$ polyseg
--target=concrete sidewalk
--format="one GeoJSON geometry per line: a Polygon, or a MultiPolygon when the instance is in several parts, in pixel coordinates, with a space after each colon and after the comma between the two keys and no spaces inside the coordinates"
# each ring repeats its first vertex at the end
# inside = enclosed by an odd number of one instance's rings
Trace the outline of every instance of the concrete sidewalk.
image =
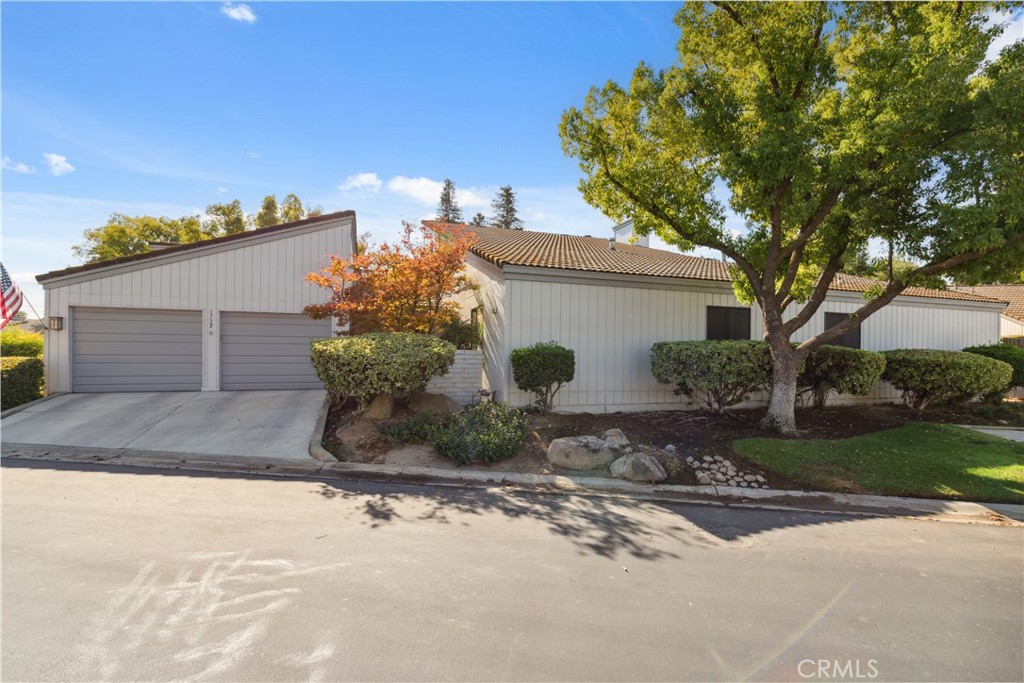
{"type": "Polygon", "coordinates": [[[775,510],[804,511],[874,517],[906,517],[976,524],[1024,524],[1024,504],[983,503],[819,492],[764,490],[717,486],[647,485],[606,478],[516,473],[319,461],[309,458],[305,460],[232,457],[227,459],[201,455],[119,449],[79,448],[10,443],[5,440],[2,449],[3,458],[79,463],[256,476],[338,480],[378,481],[399,484],[511,489],[631,498],[641,500],[775,510]]]}

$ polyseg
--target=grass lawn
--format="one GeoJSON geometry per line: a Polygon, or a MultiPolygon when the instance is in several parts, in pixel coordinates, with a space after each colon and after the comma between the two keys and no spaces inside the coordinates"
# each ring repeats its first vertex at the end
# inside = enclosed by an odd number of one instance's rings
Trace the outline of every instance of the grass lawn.
{"type": "Polygon", "coordinates": [[[901,427],[838,440],[788,440],[765,438],[740,439],[733,443],[734,451],[745,458],[811,489],[934,498],[946,498],[993,502],[1021,502],[1024,497],[1024,445],[953,426],[928,423],[912,423],[901,427]]]}

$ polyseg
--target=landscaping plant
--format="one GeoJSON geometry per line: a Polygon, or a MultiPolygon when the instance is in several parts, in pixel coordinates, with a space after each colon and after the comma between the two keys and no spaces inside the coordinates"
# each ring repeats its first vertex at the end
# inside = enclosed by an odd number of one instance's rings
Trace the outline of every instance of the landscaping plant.
{"type": "Polygon", "coordinates": [[[725,409],[746,399],[749,394],[766,389],[770,385],[772,374],[772,358],[769,346],[766,342],[747,340],[705,340],[691,341],[657,342],[651,348],[651,371],[659,383],[676,385],[675,393],[689,396],[712,412],[723,413],[725,409]]]}
{"type": "Polygon", "coordinates": [[[5,356],[0,361],[0,410],[6,410],[42,397],[44,384],[44,364],[40,358],[5,356]]]}
{"type": "Polygon", "coordinates": [[[311,343],[311,360],[315,371],[335,401],[353,397],[364,409],[376,396],[423,389],[432,378],[446,374],[455,360],[455,346],[432,335],[409,333],[370,333],[348,337],[316,340],[311,343]]]}
{"type": "Polygon", "coordinates": [[[42,333],[31,332],[16,326],[9,326],[0,333],[0,356],[7,357],[42,357],[44,340],[42,333]]]}
{"type": "MultiPolygon", "coordinates": [[[[1024,387],[1024,348],[1009,344],[998,344],[994,345],[977,346],[965,348],[963,352],[976,354],[1005,362],[1014,369],[1009,387],[1024,387]]],[[[1001,391],[993,396],[1001,396],[1003,392],[1001,391]]]]}
{"type": "Polygon", "coordinates": [[[1005,362],[973,353],[917,349],[898,349],[882,352],[886,358],[886,366],[882,378],[902,392],[905,404],[918,411],[922,411],[936,401],[962,402],[1004,390],[1010,385],[1014,369],[1005,362]]]}
{"type": "Polygon", "coordinates": [[[824,345],[814,349],[808,356],[798,378],[798,383],[801,388],[812,396],[815,408],[824,408],[829,392],[835,392],[839,394],[865,395],[871,392],[880,380],[886,364],[885,356],[881,353],[832,345],[824,345]]]}
{"type": "Polygon", "coordinates": [[[575,371],[575,352],[552,341],[537,343],[531,346],[514,349],[510,356],[513,379],[520,390],[531,392],[537,396],[536,404],[545,415],[553,406],[554,397],[563,384],[573,380],[575,371]]]}
{"type": "Polygon", "coordinates": [[[510,458],[515,455],[522,446],[528,433],[527,416],[522,410],[504,404],[485,402],[470,406],[464,413],[447,416],[432,431],[431,439],[435,450],[459,465],[477,462],[489,464],[510,458]]]}
{"type": "Polygon", "coordinates": [[[479,326],[470,321],[464,321],[460,319],[455,319],[444,324],[440,334],[441,338],[452,343],[460,350],[470,350],[479,348],[482,340],[479,326]]]}
{"type": "Polygon", "coordinates": [[[377,430],[390,442],[394,444],[403,444],[424,443],[430,441],[440,422],[437,416],[423,412],[414,415],[408,419],[392,423],[382,423],[377,430]]]}

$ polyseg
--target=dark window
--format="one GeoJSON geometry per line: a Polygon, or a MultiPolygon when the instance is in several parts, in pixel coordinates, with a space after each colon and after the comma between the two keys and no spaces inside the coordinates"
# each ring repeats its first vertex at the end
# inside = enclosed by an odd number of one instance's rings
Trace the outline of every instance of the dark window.
{"type": "MultiPolygon", "coordinates": [[[[861,348],[861,327],[858,325],[838,338],[828,343],[833,345],[859,349],[861,348]]],[[[837,313],[825,312],[825,329],[830,329],[841,323],[849,318],[849,314],[843,313],[837,313]]]]}
{"type": "Polygon", "coordinates": [[[479,327],[480,321],[481,307],[477,306],[470,310],[470,321],[473,327],[479,327]]]}
{"type": "Polygon", "coordinates": [[[709,340],[750,339],[751,329],[751,309],[744,307],[733,307],[707,306],[707,331],[706,338],[709,340]]]}

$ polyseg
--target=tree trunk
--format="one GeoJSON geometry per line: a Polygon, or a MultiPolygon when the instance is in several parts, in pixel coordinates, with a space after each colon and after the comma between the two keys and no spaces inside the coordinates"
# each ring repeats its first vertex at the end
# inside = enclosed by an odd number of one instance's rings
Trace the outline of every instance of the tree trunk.
{"type": "Polygon", "coordinates": [[[772,381],[770,399],[767,413],[761,424],[762,428],[769,429],[785,435],[796,435],[795,409],[797,389],[797,378],[798,358],[787,342],[772,348],[772,381]]]}

